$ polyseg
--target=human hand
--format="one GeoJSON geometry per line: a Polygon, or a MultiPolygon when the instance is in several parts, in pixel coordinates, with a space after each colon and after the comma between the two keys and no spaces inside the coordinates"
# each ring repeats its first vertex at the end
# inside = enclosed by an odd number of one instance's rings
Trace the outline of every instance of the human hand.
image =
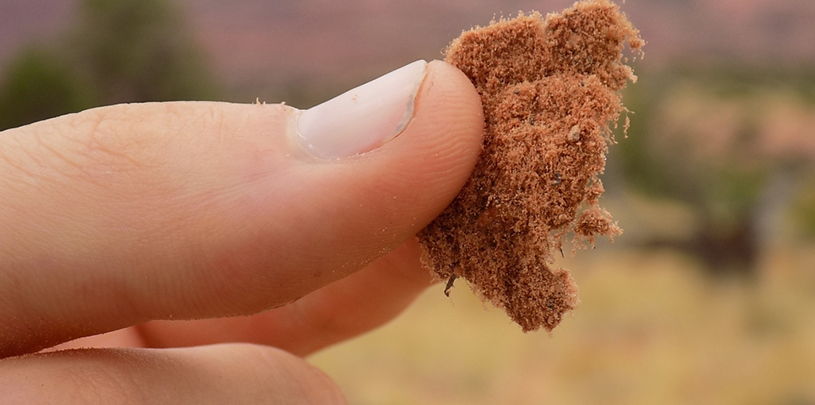
{"type": "Polygon", "coordinates": [[[433,281],[419,261],[419,249],[413,236],[439,214],[464,185],[480,152],[483,119],[478,95],[463,73],[442,62],[413,64],[304,113],[282,105],[242,105],[204,102],[152,103],[104,107],[0,132],[0,359],[0,403],[305,403],[343,402],[341,394],[331,380],[299,357],[370,330],[394,317],[433,281]],[[61,344],[60,348],[92,345],[98,348],[37,352],[61,344]]]}

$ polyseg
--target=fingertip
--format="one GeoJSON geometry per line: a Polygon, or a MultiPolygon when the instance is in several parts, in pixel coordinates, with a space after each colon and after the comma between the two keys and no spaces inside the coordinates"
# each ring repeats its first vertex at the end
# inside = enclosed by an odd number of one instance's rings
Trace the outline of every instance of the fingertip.
{"type": "Polygon", "coordinates": [[[483,110],[478,92],[463,72],[448,63],[437,60],[429,63],[427,75],[416,98],[416,109],[414,118],[402,134],[375,152],[387,157],[387,165],[397,174],[392,181],[398,188],[395,192],[415,199],[404,213],[414,212],[416,220],[410,234],[417,232],[439,214],[454,199],[469,177],[481,152],[484,129],[483,110]]]}
{"type": "Polygon", "coordinates": [[[467,178],[480,152],[485,123],[480,97],[476,89],[464,73],[449,63],[435,59],[428,64],[428,75],[418,96],[416,117],[423,117],[425,121],[415,129],[433,137],[431,140],[443,145],[455,146],[449,151],[457,156],[470,161],[460,169],[466,169],[467,178]]]}

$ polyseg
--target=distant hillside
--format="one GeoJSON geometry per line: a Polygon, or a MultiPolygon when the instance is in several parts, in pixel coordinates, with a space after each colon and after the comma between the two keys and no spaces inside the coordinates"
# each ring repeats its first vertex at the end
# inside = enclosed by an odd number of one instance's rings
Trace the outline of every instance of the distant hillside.
{"type": "MultiPolygon", "coordinates": [[[[430,0],[345,0],[341,1],[313,0],[290,1],[286,0],[177,0],[188,13],[191,27],[210,56],[218,73],[234,88],[274,88],[279,91],[285,82],[304,87],[321,83],[358,81],[419,58],[437,58],[446,44],[464,29],[476,24],[486,24],[495,16],[513,16],[520,10],[559,10],[571,4],[573,0],[488,0],[476,2],[465,0],[434,1],[430,0]]],[[[701,60],[735,59],[747,62],[815,63],[815,0],[629,0],[622,6],[647,40],[645,64],[660,65],[701,60]]],[[[70,19],[77,0],[1,0],[0,5],[0,62],[27,38],[55,35],[70,19]]]]}

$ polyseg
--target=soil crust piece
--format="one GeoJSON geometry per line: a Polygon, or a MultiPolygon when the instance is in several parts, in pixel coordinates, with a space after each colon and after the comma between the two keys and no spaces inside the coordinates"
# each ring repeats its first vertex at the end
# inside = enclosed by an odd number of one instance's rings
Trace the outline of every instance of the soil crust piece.
{"type": "Polygon", "coordinates": [[[563,238],[570,236],[575,247],[593,243],[596,235],[612,237],[622,232],[607,212],[597,204],[604,189],[598,175],[604,171],[606,151],[614,141],[609,125],[616,123],[624,109],[618,92],[629,82],[637,79],[621,54],[625,44],[638,51],[644,44],[639,34],[616,5],[607,0],[580,1],[561,14],[550,14],[544,19],[539,13],[493,22],[489,26],[466,31],[448,47],[445,60],[462,70],[477,88],[483,105],[486,126],[483,150],[471,178],[451,205],[419,234],[425,264],[442,280],[465,278],[481,297],[502,308],[526,331],[554,328],[579,302],[576,285],[567,270],[554,267],[553,253],[562,254],[563,238]]]}

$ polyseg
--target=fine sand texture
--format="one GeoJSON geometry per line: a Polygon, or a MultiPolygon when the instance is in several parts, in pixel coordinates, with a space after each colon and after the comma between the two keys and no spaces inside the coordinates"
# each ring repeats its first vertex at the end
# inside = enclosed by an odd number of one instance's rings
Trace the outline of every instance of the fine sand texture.
{"type": "Polygon", "coordinates": [[[628,82],[637,80],[622,53],[626,44],[633,50],[640,50],[644,42],[618,6],[607,0],[580,1],[560,14],[551,14],[544,18],[539,13],[493,22],[489,26],[464,32],[446,51],[446,61],[464,71],[480,93],[485,117],[485,136],[482,154],[469,181],[449,207],[419,234],[426,265],[441,279],[448,281],[446,292],[459,277],[467,280],[480,296],[501,308],[525,331],[556,328],[565,313],[575,308],[579,301],[576,284],[567,270],[554,267],[553,254],[562,254],[564,238],[572,237],[573,249],[594,243],[596,235],[614,236],[622,233],[607,211],[597,205],[604,188],[598,176],[603,172],[609,145],[615,142],[611,129],[624,111],[619,92],[628,82]]]}

